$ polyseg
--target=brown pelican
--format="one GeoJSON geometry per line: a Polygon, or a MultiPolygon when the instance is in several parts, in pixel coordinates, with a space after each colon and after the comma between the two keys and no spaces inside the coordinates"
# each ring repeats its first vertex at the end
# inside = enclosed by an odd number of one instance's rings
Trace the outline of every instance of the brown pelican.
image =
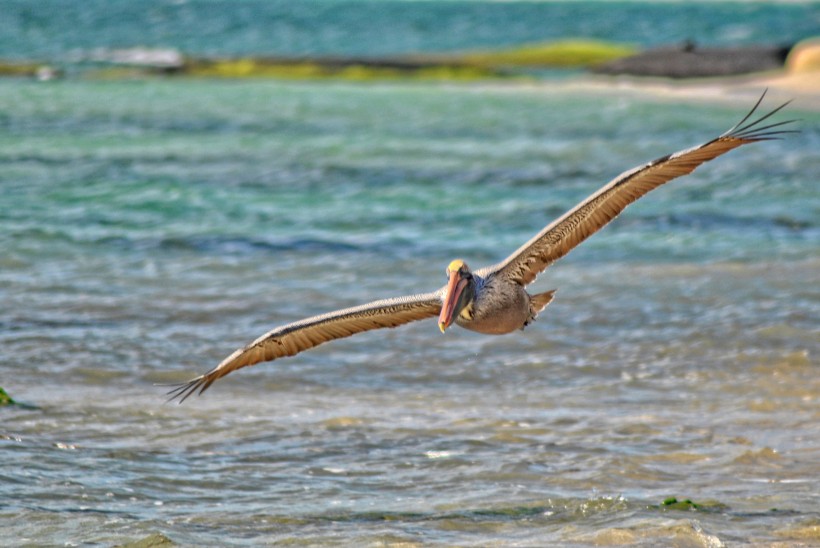
{"type": "Polygon", "coordinates": [[[200,394],[218,379],[240,368],[297,354],[329,341],[380,328],[391,328],[414,321],[438,316],[438,325],[442,332],[454,323],[471,330],[488,334],[504,334],[526,327],[551,302],[554,290],[532,295],[524,289],[543,271],[613,219],[631,203],[664,183],[691,172],[700,165],[745,144],[778,138],[782,134],[795,132],[778,128],[794,120],[762,125],[762,123],[789,103],[781,105],[770,112],[749,122],[765,96],[765,91],[752,109],[739,123],[718,137],[698,146],[668,155],[623,173],[546,227],[499,264],[472,271],[462,259],[453,260],[446,268],[448,284],[432,292],[381,300],[308,318],[273,329],[246,346],[237,350],[208,372],[179,385],[169,392],[170,398],[183,401],[197,390],[200,394]]]}

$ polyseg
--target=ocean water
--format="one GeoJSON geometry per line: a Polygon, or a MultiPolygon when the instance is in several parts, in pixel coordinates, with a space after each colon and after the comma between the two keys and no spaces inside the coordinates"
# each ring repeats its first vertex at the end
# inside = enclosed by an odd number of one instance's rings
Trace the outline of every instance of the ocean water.
{"type": "MultiPolygon", "coordinates": [[[[625,169],[714,137],[737,122],[757,99],[755,94],[709,103],[564,80],[534,84],[377,83],[173,80],[101,81],[71,78],[52,82],[0,80],[0,384],[20,405],[0,406],[0,545],[117,545],[164,537],[179,545],[509,546],[662,545],[680,546],[809,545],[820,543],[820,375],[820,224],[820,114],[795,102],[776,119],[799,118],[800,134],[735,150],[642,199],[536,280],[534,290],[558,289],[557,298],[535,323],[520,333],[490,338],[454,328],[442,336],[433,320],[336,341],[301,355],[238,371],[182,405],[166,404],[163,384],[186,380],[274,326],[328,310],[441,287],[448,262],[459,256],[475,267],[500,261],[542,227],[625,169]]],[[[66,20],[23,3],[3,2],[30,17],[0,17],[0,27],[28,22],[13,46],[0,31],[3,57],[25,51],[52,58],[73,48],[132,46],[139,31],[113,15],[132,3],[42,4],[65,10],[66,20]],[[122,42],[80,29],[116,19],[122,42]]],[[[161,3],[166,12],[215,22],[226,53],[252,51],[233,13],[217,2],[161,3]],[[200,16],[203,4],[227,14],[225,19],[200,16]]],[[[734,4],[745,30],[811,21],[812,5],[734,4]]],[[[716,22],[729,4],[605,4],[599,9],[647,13],[691,9],[716,22]]],[[[501,3],[435,3],[464,13],[503,12],[501,3]]],[[[418,2],[358,2],[368,11],[420,9],[418,2]]],[[[140,45],[178,45],[171,31],[166,43],[150,34],[164,28],[159,18],[140,45]]],[[[336,25],[310,31],[329,49],[336,25]]],[[[669,36],[683,36],[692,25],[671,17],[669,36]]],[[[536,3],[512,3],[513,10],[548,9],[536,3]]],[[[313,2],[330,10],[355,2],[313,2]]],[[[420,33],[440,35],[438,18],[420,33]]],[[[237,14],[260,5],[241,1],[237,14]]]]}
{"type": "Polygon", "coordinates": [[[296,357],[241,370],[183,405],[165,404],[162,383],[178,382],[211,367],[229,352],[277,324],[369,300],[433,289],[444,283],[444,266],[456,256],[478,266],[499,260],[551,220],[622,170],[703,141],[733,125],[751,104],[711,105],[569,86],[474,86],[149,80],[136,82],[4,82],[0,88],[3,131],[0,137],[0,300],[2,304],[0,385],[24,405],[0,407],[0,519],[4,544],[118,544],[161,534],[182,545],[316,544],[521,545],[611,543],[706,545],[817,539],[820,394],[817,371],[820,266],[817,178],[820,171],[818,115],[794,105],[782,117],[799,117],[802,133],[732,152],[646,197],[539,278],[535,288],[559,288],[557,299],[534,325],[517,334],[487,338],[455,328],[442,335],[432,320],[335,342],[296,357]],[[664,507],[667,497],[692,500],[699,509],[664,507]]]}
{"type": "Polygon", "coordinates": [[[819,2],[738,1],[656,2],[632,1],[432,0],[236,0],[87,0],[80,2],[69,0],[0,0],[0,57],[73,62],[97,50],[137,47],[172,47],[194,55],[228,56],[245,55],[377,55],[464,50],[579,37],[615,41],[647,46],[691,41],[709,45],[766,44],[788,44],[817,35],[820,24],[819,2]]]}

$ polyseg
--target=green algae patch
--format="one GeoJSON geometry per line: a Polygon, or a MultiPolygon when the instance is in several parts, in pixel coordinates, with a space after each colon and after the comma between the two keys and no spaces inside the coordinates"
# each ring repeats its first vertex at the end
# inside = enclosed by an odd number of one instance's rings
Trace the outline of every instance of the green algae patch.
{"type": "Polygon", "coordinates": [[[0,406],[11,405],[15,405],[16,403],[5,391],[1,386],[0,389],[0,406]]]}
{"type": "Polygon", "coordinates": [[[565,40],[555,42],[532,44],[506,49],[453,53],[437,53],[391,57],[311,57],[299,58],[277,57],[252,57],[223,59],[187,58],[180,68],[166,73],[194,77],[235,79],[250,78],[311,79],[338,79],[354,81],[391,80],[422,80],[467,81],[521,77],[528,70],[543,68],[580,68],[592,66],[635,54],[636,50],[633,46],[619,43],[589,40],[565,40]]]}
{"type": "Polygon", "coordinates": [[[699,505],[688,499],[679,500],[675,497],[669,497],[664,500],[660,505],[661,509],[670,510],[695,510],[699,509],[699,505]]]}
{"type": "Polygon", "coordinates": [[[468,81],[483,80],[502,76],[494,72],[479,67],[448,65],[433,65],[408,68],[375,67],[364,65],[353,65],[335,73],[331,73],[331,77],[339,77],[343,79],[359,81],[394,79],[441,80],[446,81],[468,81]]]}
{"type": "Polygon", "coordinates": [[[689,499],[679,499],[676,497],[668,497],[657,507],[664,511],[690,511],[713,512],[718,512],[727,510],[728,506],[717,501],[713,501],[709,500],[697,503],[689,499]]]}
{"type": "Polygon", "coordinates": [[[543,67],[572,68],[592,66],[633,55],[638,51],[635,47],[625,44],[611,42],[590,40],[565,40],[553,42],[533,44],[502,50],[467,53],[457,58],[463,63],[488,67],[528,67],[532,68],[543,67]]]}
{"type": "Polygon", "coordinates": [[[266,61],[261,59],[245,58],[238,59],[214,60],[200,60],[188,61],[180,71],[183,75],[199,77],[222,78],[311,78],[325,76],[327,71],[319,64],[311,61],[287,63],[283,62],[266,61]]]}
{"type": "Polygon", "coordinates": [[[532,44],[506,49],[468,52],[452,54],[442,53],[392,57],[311,57],[299,58],[273,57],[221,59],[206,59],[188,58],[180,68],[168,73],[196,77],[237,79],[248,78],[318,79],[329,78],[357,81],[414,79],[425,80],[468,81],[516,77],[522,75],[527,69],[548,68],[575,68],[592,66],[635,54],[636,48],[625,44],[588,40],[565,40],[556,42],[532,44]]]}
{"type": "Polygon", "coordinates": [[[241,58],[217,60],[188,60],[178,74],[194,77],[235,79],[253,78],[306,79],[338,79],[356,81],[413,79],[426,80],[456,80],[467,81],[499,77],[497,73],[487,68],[450,63],[441,63],[426,61],[405,61],[370,59],[314,59],[296,60],[282,59],[241,58]]]}
{"type": "Polygon", "coordinates": [[[0,407],[9,406],[9,407],[14,406],[15,408],[29,410],[38,410],[39,408],[37,406],[15,400],[10,396],[7,393],[1,386],[0,388],[0,407]]]}

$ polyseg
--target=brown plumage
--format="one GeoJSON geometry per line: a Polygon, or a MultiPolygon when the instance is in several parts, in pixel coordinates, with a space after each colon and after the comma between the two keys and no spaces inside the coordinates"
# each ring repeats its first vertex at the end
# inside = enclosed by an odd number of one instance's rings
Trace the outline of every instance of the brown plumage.
{"type": "Polygon", "coordinates": [[[218,379],[240,368],[297,354],[328,341],[375,329],[394,327],[414,321],[439,316],[439,327],[443,331],[453,323],[481,333],[500,334],[523,328],[553,299],[554,290],[532,296],[523,289],[546,268],[611,221],[631,203],[664,183],[691,172],[700,165],[745,144],[772,139],[794,131],[778,129],[794,120],[762,125],[764,121],[787,105],[786,103],[749,122],[764,98],[765,92],[746,116],[729,131],[701,145],[668,155],[623,173],[541,231],[501,263],[472,272],[462,260],[453,260],[447,268],[448,284],[434,292],[378,301],[309,318],[273,329],[243,348],[237,350],[210,371],[174,388],[168,395],[183,401],[195,392],[202,393],[218,379]]]}

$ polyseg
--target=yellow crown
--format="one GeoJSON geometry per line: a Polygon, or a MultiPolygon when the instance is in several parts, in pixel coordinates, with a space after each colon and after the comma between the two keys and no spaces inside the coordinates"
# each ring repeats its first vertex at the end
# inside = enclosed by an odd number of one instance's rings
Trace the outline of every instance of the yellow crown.
{"type": "Polygon", "coordinates": [[[448,266],[448,271],[457,271],[461,269],[464,265],[464,261],[460,259],[454,259],[448,266]]]}

